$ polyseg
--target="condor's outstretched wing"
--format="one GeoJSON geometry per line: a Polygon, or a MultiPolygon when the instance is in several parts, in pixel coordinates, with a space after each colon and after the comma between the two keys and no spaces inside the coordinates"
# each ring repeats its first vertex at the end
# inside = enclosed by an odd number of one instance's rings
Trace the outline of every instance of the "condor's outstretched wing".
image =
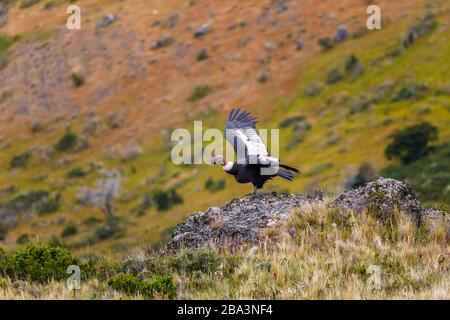
{"type": "Polygon", "coordinates": [[[225,132],[226,138],[234,148],[237,158],[237,163],[242,164],[265,164],[263,165],[278,164],[278,159],[269,157],[266,145],[256,131],[256,127],[257,119],[245,111],[241,111],[240,109],[232,109],[229,114],[226,123],[225,132]]]}

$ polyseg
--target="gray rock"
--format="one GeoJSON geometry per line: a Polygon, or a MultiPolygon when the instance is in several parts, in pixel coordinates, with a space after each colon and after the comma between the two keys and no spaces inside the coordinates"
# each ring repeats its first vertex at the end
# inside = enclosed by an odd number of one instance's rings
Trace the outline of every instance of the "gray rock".
{"type": "MultiPolygon", "coordinates": [[[[262,237],[262,230],[287,221],[293,209],[312,203],[321,203],[322,199],[300,194],[283,195],[275,193],[263,193],[265,194],[248,195],[239,199],[235,199],[222,207],[212,207],[205,211],[196,212],[188,217],[186,221],[177,225],[167,246],[168,251],[176,251],[185,247],[197,248],[202,247],[228,248],[232,250],[244,244],[258,244],[262,237]]],[[[450,240],[450,216],[438,210],[423,208],[408,185],[402,182],[392,179],[380,178],[357,189],[350,190],[336,198],[330,205],[336,207],[340,210],[361,213],[370,210],[377,210],[380,219],[393,214],[396,208],[412,217],[418,226],[425,220],[438,227],[442,227],[442,222],[448,231],[448,235],[450,240]]]]}
{"type": "Polygon", "coordinates": [[[333,38],[334,41],[337,42],[342,42],[348,39],[349,37],[349,33],[347,28],[345,25],[341,25],[337,28],[335,36],[333,38]]]}
{"type": "Polygon", "coordinates": [[[118,18],[116,15],[112,14],[108,14],[97,23],[97,28],[102,28],[106,27],[110,25],[119,19],[118,18]]]}
{"type": "Polygon", "coordinates": [[[173,40],[172,36],[168,35],[160,37],[151,45],[152,50],[153,49],[157,49],[162,48],[168,46],[173,43],[174,40],[173,40]]]}
{"type": "Polygon", "coordinates": [[[206,23],[202,25],[202,26],[195,30],[194,35],[196,37],[202,37],[211,32],[212,28],[208,23],[206,23]]]}
{"type": "Polygon", "coordinates": [[[413,217],[418,226],[420,223],[424,210],[415,195],[410,186],[397,180],[382,177],[357,189],[349,190],[334,200],[333,204],[338,208],[344,210],[348,210],[356,212],[363,212],[369,210],[375,210],[383,216],[387,216],[392,215],[395,210],[399,209],[413,217]]]}
{"type": "Polygon", "coordinates": [[[283,195],[275,193],[267,193],[263,194],[248,195],[239,199],[235,199],[222,207],[213,207],[204,212],[198,212],[193,214],[184,222],[180,224],[174,229],[171,240],[167,248],[175,250],[185,247],[193,247],[197,248],[206,246],[223,248],[224,247],[233,248],[245,243],[258,243],[261,236],[261,231],[266,228],[275,221],[287,221],[292,209],[316,200],[302,195],[283,195]]]}
{"type": "Polygon", "coordinates": [[[298,50],[299,51],[303,49],[304,47],[303,43],[300,39],[296,39],[295,42],[297,51],[298,50]]]}

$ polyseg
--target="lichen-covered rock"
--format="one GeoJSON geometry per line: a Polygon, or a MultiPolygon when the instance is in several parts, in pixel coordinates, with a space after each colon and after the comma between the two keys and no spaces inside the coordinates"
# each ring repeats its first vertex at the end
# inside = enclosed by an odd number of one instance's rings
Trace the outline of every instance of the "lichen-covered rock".
{"type": "Polygon", "coordinates": [[[292,209],[298,207],[315,200],[311,198],[301,195],[285,195],[274,193],[266,193],[264,194],[248,195],[239,199],[235,199],[222,207],[213,207],[204,212],[198,212],[193,214],[184,222],[178,225],[173,232],[171,240],[168,245],[168,249],[178,249],[184,247],[193,247],[197,248],[206,246],[222,248],[226,247],[232,248],[245,243],[257,243],[261,236],[261,231],[265,228],[269,227],[279,221],[283,222],[287,220],[292,209]]]}
{"type": "MultiPolygon", "coordinates": [[[[306,205],[321,201],[320,199],[298,194],[284,195],[273,193],[249,195],[242,198],[233,200],[222,207],[213,207],[203,212],[197,212],[188,217],[186,221],[180,224],[174,229],[171,240],[168,245],[168,250],[177,250],[184,247],[205,247],[228,248],[233,249],[243,244],[257,244],[262,238],[263,230],[287,221],[293,208],[300,209],[306,205]]],[[[407,184],[393,179],[380,178],[359,188],[348,191],[331,201],[330,205],[344,211],[352,211],[358,213],[373,212],[381,219],[388,217],[397,211],[405,213],[412,217],[418,227],[423,219],[429,224],[440,227],[444,224],[450,239],[450,215],[435,209],[423,208],[412,190],[407,184]]]]}
{"type": "Polygon", "coordinates": [[[339,196],[332,204],[343,210],[350,210],[356,212],[375,211],[384,216],[389,216],[397,209],[410,215],[414,218],[417,224],[420,224],[423,209],[416,197],[410,186],[402,182],[393,179],[385,178],[380,178],[375,181],[369,183],[359,188],[350,190],[339,196]]]}

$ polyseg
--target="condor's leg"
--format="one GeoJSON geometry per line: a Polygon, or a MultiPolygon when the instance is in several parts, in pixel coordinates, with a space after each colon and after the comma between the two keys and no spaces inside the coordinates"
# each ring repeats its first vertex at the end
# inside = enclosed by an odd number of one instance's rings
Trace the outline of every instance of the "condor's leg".
{"type": "Polygon", "coordinates": [[[255,184],[253,190],[251,194],[256,194],[258,189],[258,188],[255,184]]]}

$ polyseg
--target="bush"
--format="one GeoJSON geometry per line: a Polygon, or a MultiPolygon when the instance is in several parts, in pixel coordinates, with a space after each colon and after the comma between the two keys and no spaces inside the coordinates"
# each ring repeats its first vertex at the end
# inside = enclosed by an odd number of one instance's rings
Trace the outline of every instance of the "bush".
{"type": "Polygon", "coordinates": [[[171,299],[175,299],[177,294],[177,289],[172,277],[168,276],[155,276],[150,283],[148,287],[152,292],[156,292],[162,294],[168,298],[171,299]]]}
{"type": "Polygon", "coordinates": [[[353,78],[359,76],[363,71],[363,66],[362,64],[356,56],[352,54],[353,55],[349,56],[345,62],[345,70],[347,75],[353,78]]]}
{"type": "Polygon", "coordinates": [[[326,79],[326,83],[329,84],[335,84],[343,80],[344,78],[344,76],[340,68],[333,68],[328,74],[326,79]]]}
{"type": "Polygon", "coordinates": [[[329,50],[333,48],[334,47],[332,39],[330,37],[326,37],[318,40],[318,44],[325,50],[329,50]]]}
{"type": "Polygon", "coordinates": [[[58,247],[53,247],[42,244],[29,244],[24,247],[17,250],[11,258],[11,262],[12,268],[10,276],[14,276],[22,280],[26,280],[43,283],[52,279],[59,280],[67,279],[66,271],[68,266],[75,264],[75,261],[71,255],[66,249],[58,247]]]}
{"type": "Polygon", "coordinates": [[[48,245],[52,247],[63,247],[63,246],[60,240],[56,235],[52,235],[49,241],[48,240],[48,245]]]}
{"type": "Polygon", "coordinates": [[[427,155],[430,150],[429,142],[436,140],[438,135],[438,129],[429,123],[423,122],[423,123],[414,125],[406,128],[400,131],[395,132],[391,137],[394,140],[385,148],[385,155],[388,159],[399,158],[403,164],[408,164],[417,160],[427,155]]]}
{"type": "Polygon", "coordinates": [[[208,51],[206,49],[202,49],[202,50],[198,52],[197,57],[197,61],[201,61],[206,59],[209,58],[208,51]]]}
{"type": "Polygon", "coordinates": [[[128,295],[135,295],[139,293],[141,289],[142,285],[142,280],[131,274],[119,273],[108,280],[108,285],[112,287],[113,289],[117,291],[122,292],[128,295]]]}
{"type": "Polygon", "coordinates": [[[132,295],[141,294],[146,298],[149,299],[153,298],[154,293],[158,293],[162,294],[170,299],[174,299],[176,296],[177,290],[172,278],[173,277],[167,276],[157,276],[149,280],[142,280],[135,276],[130,274],[123,273],[119,273],[108,280],[108,284],[115,290],[126,294],[132,296],[132,295]]]}
{"type": "Polygon", "coordinates": [[[119,230],[117,219],[114,217],[109,217],[105,225],[99,228],[95,231],[95,237],[100,240],[103,240],[108,239],[114,236],[120,229],[119,230]]]}
{"type": "Polygon", "coordinates": [[[19,236],[16,240],[16,244],[21,245],[23,245],[30,242],[29,239],[29,235],[27,234],[23,234],[19,236]]]}
{"type": "Polygon", "coordinates": [[[23,210],[29,209],[30,208],[37,203],[38,203],[43,200],[48,198],[48,192],[44,190],[33,190],[21,194],[11,200],[7,203],[7,207],[12,210],[18,211],[23,210]]]}
{"type": "Polygon", "coordinates": [[[403,86],[397,93],[393,94],[395,95],[391,98],[391,102],[395,102],[403,100],[407,100],[420,98],[427,92],[429,88],[428,85],[424,84],[417,83],[414,83],[403,86]]]}
{"type": "Polygon", "coordinates": [[[91,216],[87,218],[83,221],[83,224],[90,226],[94,225],[95,224],[100,223],[101,221],[100,219],[94,216],[91,216]]]}
{"type": "Polygon", "coordinates": [[[191,273],[195,271],[200,271],[204,273],[211,273],[216,271],[220,264],[221,260],[216,254],[215,252],[209,249],[189,249],[182,252],[178,255],[172,259],[170,263],[172,268],[177,271],[181,273],[191,273]]]}
{"type": "Polygon", "coordinates": [[[38,210],[39,214],[50,214],[58,211],[60,206],[61,198],[60,194],[56,194],[53,198],[46,198],[46,200],[38,204],[38,210]]]}
{"type": "Polygon", "coordinates": [[[225,179],[220,179],[222,180],[215,181],[211,178],[208,178],[206,182],[205,183],[205,189],[210,191],[212,192],[216,192],[221,190],[225,188],[226,184],[226,183],[225,179]]]}
{"type": "Polygon", "coordinates": [[[72,169],[67,173],[67,178],[71,179],[84,177],[85,175],[86,177],[87,173],[83,168],[77,167],[72,169]]]}
{"type": "Polygon", "coordinates": [[[82,87],[80,86],[84,85],[85,81],[84,77],[80,74],[76,73],[72,73],[71,72],[70,77],[74,83],[76,87],[82,87]]]}
{"type": "Polygon", "coordinates": [[[75,225],[71,224],[68,224],[63,230],[61,234],[61,237],[68,237],[74,235],[78,233],[78,229],[75,225]]]}
{"type": "Polygon", "coordinates": [[[73,133],[69,132],[67,132],[57,143],[55,147],[58,151],[67,151],[74,147],[77,141],[77,135],[73,133]]]}
{"type": "Polygon", "coordinates": [[[448,160],[450,157],[450,145],[443,145],[436,148],[426,156],[409,164],[398,166],[390,166],[382,170],[380,174],[383,176],[407,182],[412,188],[423,203],[435,206],[445,204],[450,206],[450,168],[448,160]]]}
{"type": "Polygon", "coordinates": [[[159,211],[165,211],[169,209],[174,205],[182,203],[183,201],[182,197],[177,193],[175,189],[171,189],[168,191],[156,190],[153,194],[153,199],[157,207],[158,212],[159,211]]]}
{"type": "Polygon", "coordinates": [[[195,102],[200,100],[202,99],[212,92],[212,88],[210,86],[206,85],[202,85],[195,88],[194,89],[190,96],[187,99],[187,101],[191,102],[195,102]]]}
{"type": "Polygon", "coordinates": [[[30,157],[31,156],[29,152],[25,152],[23,153],[15,156],[11,159],[10,163],[10,167],[13,168],[22,168],[26,167],[27,164],[30,157]]]}

